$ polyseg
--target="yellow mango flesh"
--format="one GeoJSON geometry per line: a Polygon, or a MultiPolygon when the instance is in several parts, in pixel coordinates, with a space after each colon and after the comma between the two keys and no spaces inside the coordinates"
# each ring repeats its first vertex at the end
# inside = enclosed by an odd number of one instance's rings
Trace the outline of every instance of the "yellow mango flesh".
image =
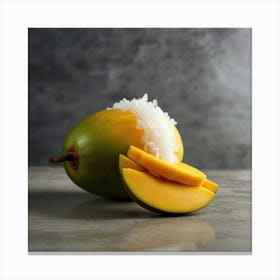
{"type": "Polygon", "coordinates": [[[121,172],[123,168],[129,168],[139,171],[145,171],[147,170],[135,162],[124,155],[120,154],[119,157],[119,167],[121,172]]]}
{"type": "Polygon", "coordinates": [[[152,155],[152,154],[148,153],[143,150],[131,145],[129,148],[127,155],[129,158],[133,160],[140,165],[152,172],[166,179],[190,186],[195,186],[202,185],[206,178],[206,174],[192,166],[185,163],[179,162],[174,164],[170,164],[163,160],[152,155]]]}
{"type": "Polygon", "coordinates": [[[203,184],[203,188],[204,187],[214,192],[215,194],[217,191],[219,186],[218,185],[218,184],[209,179],[206,179],[203,184]]]}
{"type": "MultiPolygon", "coordinates": [[[[144,171],[148,172],[148,170],[144,168],[140,165],[135,162],[124,155],[120,154],[119,159],[119,164],[120,170],[121,172],[123,168],[130,168],[139,171],[144,171]]],[[[218,189],[218,184],[217,184],[209,179],[207,179],[203,182],[202,186],[216,193],[218,189]]],[[[186,185],[180,185],[183,187],[189,187],[186,185]]]]}
{"type": "Polygon", "coordinates": [[[122,171],[123,178],[129,192],[136,201],[145,208],[158,212],[179,214],[188,213],[198,210],[206,206],[214,198],[215,194],[211,191],[201,186],[192,186],[182,187],[182,185],[178,183],[170,181],[164,179],[153,175],[149,173],[128,168],[123,168],[122,171]]]}

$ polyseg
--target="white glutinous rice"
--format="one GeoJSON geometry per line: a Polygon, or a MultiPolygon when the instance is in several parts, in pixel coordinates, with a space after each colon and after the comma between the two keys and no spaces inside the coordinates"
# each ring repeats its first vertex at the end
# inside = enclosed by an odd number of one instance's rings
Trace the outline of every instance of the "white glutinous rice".
{"type": "Polygon", "coordinates": [[[174,163],[178,162],[178,158],[175,153],[178,149],[178,146],[176,142],[174,130],[174,125],[177,124],[175,120],[169,117],[168,113],[163,112],[161,108],[157,104],[157,100],[148,101],[148,95],[144,94],[143,98],[135,99],[135,98],[130,101],[124,98],[120,102],[114,103],[112,108],[106,108],[109,109],[119,109],[123,111],[130,111],[134,112],[137,117],[137,128],[144,130],[144,134],[142,139],[144,146],[144,150],[170,163],[174,163]]]}

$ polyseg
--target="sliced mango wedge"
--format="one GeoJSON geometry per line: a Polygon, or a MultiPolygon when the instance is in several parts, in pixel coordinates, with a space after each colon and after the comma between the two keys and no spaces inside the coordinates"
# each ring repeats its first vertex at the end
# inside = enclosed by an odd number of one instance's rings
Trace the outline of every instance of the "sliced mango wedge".
{"type": "MultiPolygon", "coordinates": [[[[126,156],[121,154],[120,153],[119,160],[119,164],[120,172],[121,172],[123,168],[130,168],[139,171],[144,171],[148,172],[148,170],[144,168],[140,165],[126,156]]],[[[207,178],[206,179],[202,185],[204,187],[215,193],[217,192],[218,188],[218,184],[211,180],[207,178]]],[[[181,186],[185,187],[188,185],[182,185],[181,186]]]]}
{"type": "Polygon", "coordinates": [[[129,168],[122,168],[122,175],[129,194],[142,206],[149,210],[161,213],[171,213],[178,214],[189,213],[201,209],[211,202],[215,195],[215,193],[201,186],[192,186],[182,187],[180,183],[170,181],[160,177],[155,176],[145,171],[139,171],[129,168]]]}
{"type": "Polygon", "coordinates": [[[152,172],[157,174],[162,177],[166,179],[190,186],[195,186],[202,185],[206,178],[206,174],[194,167],[185,163],[180,162],[175,164],[170,164],[163,160],[158,158],[151,154],[145,151],[134,146],[130,146],[127,155],[129,158],[133,160],[140,165],[152,172]]]}
{"type": "Polygon", "coordinates": [[[119,168],[121,172],[123,168],[129,168],[140,171],[147,171],[147,169],[146,169],[132,160],[130,159],[126,156],[122,154],[120,154],[119,157],[119,168]]]}
{"type": "Polygon", "coordinates": [[[219,187],[219,185],[213,181],[209,179],[206,179],[203,184],[203,188],[204,187],[214,192],[215,193],[216,193],[219,187]]]}

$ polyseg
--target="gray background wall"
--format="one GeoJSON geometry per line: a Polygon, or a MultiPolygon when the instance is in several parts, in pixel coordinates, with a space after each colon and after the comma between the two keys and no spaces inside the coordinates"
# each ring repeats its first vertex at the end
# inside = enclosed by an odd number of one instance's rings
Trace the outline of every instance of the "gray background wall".
{"type": "Polygon", "coordinates": [[[251,168],[251,29],[35,29],[31,28],[28,33],[28,100],[28,143],[29,165],[48,165],[48,158],[52,155],[60,155],[65,136],[74,125],[83,118],[97,111],[102,110],[122,98],[142,97],[146,91],[151,99],[157,99],[161,108],[166,111],[178,122],[177,126],[183,138],[185,147],[185,161],[201,168],[251,168]]]}

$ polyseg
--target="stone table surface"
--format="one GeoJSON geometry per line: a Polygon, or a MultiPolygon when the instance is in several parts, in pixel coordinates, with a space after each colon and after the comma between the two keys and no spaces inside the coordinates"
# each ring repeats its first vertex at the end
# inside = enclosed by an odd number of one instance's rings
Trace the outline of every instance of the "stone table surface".
{"type": "Polygon", "coordinates": [[[219,183],[220,187],[214,200],[206,207],[194,213],[177,217],[166,217],[148,211],[134,202],[120,202],[104,199],[86,192],[75,185],[67,176],[62,167],[34,167],[30,166],[28,174],[29,178],[28,213],[28,248],[30,253],[82,252],[89,253],[131,253],[135,252],[150,253],[192,253],[196,252],[221,253],[234,253],[251,254],[251,170],[204,170],[209,178],[219,183]]]}

